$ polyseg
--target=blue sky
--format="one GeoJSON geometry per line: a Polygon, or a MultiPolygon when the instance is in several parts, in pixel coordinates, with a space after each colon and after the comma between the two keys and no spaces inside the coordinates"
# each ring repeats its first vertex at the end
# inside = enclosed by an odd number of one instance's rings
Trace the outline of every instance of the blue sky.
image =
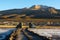
{"type": "Polygon", "coordinates": [[[4,10],[11,9],[17,8],[15,9],[19,8],[30,7],[33,5],[44,5],[54,7],[58,9],[60,9],[60,0],[0,0],[0,10],[4,10]]]}

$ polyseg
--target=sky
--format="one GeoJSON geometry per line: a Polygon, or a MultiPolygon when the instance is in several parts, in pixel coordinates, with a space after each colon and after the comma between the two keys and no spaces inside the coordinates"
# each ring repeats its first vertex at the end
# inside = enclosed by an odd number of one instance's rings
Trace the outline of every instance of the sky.
{"type": "Polygon", "coordinates": [[[26,7],[30,7],[34,5],[44,5],[53,7],[57,9],[60,9],[60,0],[0,0],[0,10],[4,10],[13,9],[20,9],[26,7]]]}

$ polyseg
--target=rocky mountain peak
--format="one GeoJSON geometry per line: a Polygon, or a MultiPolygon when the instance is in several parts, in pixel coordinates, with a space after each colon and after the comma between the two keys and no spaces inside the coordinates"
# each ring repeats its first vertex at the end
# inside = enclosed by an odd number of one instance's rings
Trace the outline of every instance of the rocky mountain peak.
{"type": "Polygon", "coordinates": [[[35,5],[29,8],[32,10],[37,10],[41,8],[41,6],[39,5],[35,5]]]}

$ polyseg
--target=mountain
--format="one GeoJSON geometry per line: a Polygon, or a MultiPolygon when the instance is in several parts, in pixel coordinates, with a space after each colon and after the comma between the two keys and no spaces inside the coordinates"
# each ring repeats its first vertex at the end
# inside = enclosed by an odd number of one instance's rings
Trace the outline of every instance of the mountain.
{"type": "Polygon", "coordinates": [[[43,9],[47,9],[48,7],[49,6],[38,5],[34,5],[31,7],[29,8],[33,10],[43,9]]]}
{"type": "Polygon", "coordinates": [[[52,13],[57,13],[56,9],[52,7],[45,6],[41,5],[35,5],[29,8],[32,10],[39,10],[44,11],[48,11],[52,13]]]}
{"type": "Polygon", "coordinates": [[[0,11],[0,18],[50,18],[48,19],[55,18],[60,18],[60,9],[56,9],[52,7],[41,5],[33,5],[32,7],[28,8],[16,9],[12,9],[8,10],[0,11]]]}

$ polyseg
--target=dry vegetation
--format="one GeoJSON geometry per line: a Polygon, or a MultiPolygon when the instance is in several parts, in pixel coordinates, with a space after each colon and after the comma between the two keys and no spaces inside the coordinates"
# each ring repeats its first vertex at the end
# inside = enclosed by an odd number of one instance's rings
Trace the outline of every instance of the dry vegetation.
{"type": "Polygon", "coordinates": [[[21,19],[17,18],[16,19],[14,18],[7,18],[9,19],[4,19],[2,20],[12,21],[16,21],[20,22],[18,21],[25,22],[60,22],[60,19],[30,19],[32,18],[23,19],[19,18],[21,19]]]}
{"type": "Polygon", "coordinates": [[[41,26],[43,27],[40,26],[35,27],[38,29],[60,29],[60,26],[41,26]]]}

